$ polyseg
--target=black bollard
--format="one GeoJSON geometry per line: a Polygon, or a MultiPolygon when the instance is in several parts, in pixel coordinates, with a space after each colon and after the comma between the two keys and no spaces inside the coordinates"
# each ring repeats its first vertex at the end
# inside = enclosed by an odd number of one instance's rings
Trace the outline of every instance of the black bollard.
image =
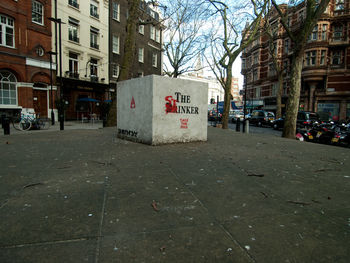
{"type": "Polygon", "coordinates": [[[8,117],[4,117],[2,121],[2,125],[4,130],[4,135],[10,135],[10,119],[8,117]]]}
{"type": "Polygon", "coordinates": [[[240,118],[238,117],[236,121],[236,131],[239,132],[240,132],[240,118]]]}

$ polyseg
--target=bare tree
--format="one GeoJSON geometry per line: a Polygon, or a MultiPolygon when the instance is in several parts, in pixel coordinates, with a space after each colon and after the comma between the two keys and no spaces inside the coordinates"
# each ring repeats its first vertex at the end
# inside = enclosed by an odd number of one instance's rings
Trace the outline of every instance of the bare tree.
{"type": "MultiPolygon", "coordinates": [[[[291,65],[291,72],[288,101],[284,128],[282,136],[288,138],[295,138],[297,114],[298,113],[301,84],[301,75],[303,63],[303,59],[307,40],[318,20],[325,11],[330,1],[331,0],[306,0],[301,4],[305,4],[305,14],[300,26],[293,30],[288,23],[288,12],[284,12],[276,2],[275,0],[272,0],[272,3],[281,18],[281,22],[287,34],[291,41],[292,46],[291,65]]],[[[301,1],[290,1],[287,11],[293,11],[296,6],[299,5],[301,1]]]]}
{"type": "Polygon", "coordinates": [[[206,19],[205,18],[208,4],[205,0],[201,1],[183,0],[175,0],[171,1],[168,1],[167,6],[165,25],[164,49],[166,57],[168,61],[164,64],[165,72],[168,76],[177,78],[181,74],[192,71],[195,71],[195,58],[206,48],[205,33],[203,26],[206,24],[202,22],[206,19]]]}
{"type": "Polygon", "coordinates": [[[247,1],[237,1],[233,4],[231,0],[231,6],[225,1],[208,0],[214,8],[215,14],[218,14],[220,19],[219,22],[221,26],[211,37],[211,46],[212,58],[206,60],[211,67],[217,79],[220,83],[224,90],[224,107],[222,121],[222,129],[228,129],[228,120],[230,107],[233,64],[243,49],[247,47],[256,37],[261,27],[261,21],[265,9],[267,5],[267,0],[261,1],[255,0],[251,0],[250,3],[253,10],[252,23],[246,25],[243,31],[242,20],[243,16],[238,14],[239,9],[243,7],[247,8],[247,1]],[[213,63],[209,63],[211,59],[213,63]]]}

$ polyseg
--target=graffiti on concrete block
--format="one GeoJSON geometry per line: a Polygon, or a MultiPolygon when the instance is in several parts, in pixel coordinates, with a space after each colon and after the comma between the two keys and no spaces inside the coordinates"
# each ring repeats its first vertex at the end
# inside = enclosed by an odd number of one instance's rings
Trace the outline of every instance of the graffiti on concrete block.
{"type": "Polygon", "coordinates": [[[187,129],[188,127],[188,120],[190,119],[180,119],[181,127],[179,128],[183,129],[187,129]]]}
{"type": "Polygon", "coordinates": [[[137,136],[138,132],[129,130],[119,129],[118,130],[118,134],[120,135],[124,135],[137,138],[137,136]]]}
{"type": "Polygon", "coordinates": [[[135,101],[133,95],[132,98],[130,105],[131,110],[132,109],[136,108],[136,106],[135,101]]]}
{"type": "Polygon", "coordinates": [[[165,97],[166,105],[165,103],[166,109],[165,108],[166,114],[170,113],[185,114],[199,114],[199,110],[198,107],[185,105],[178,105],[178,103],[183,104],[187,104],[191,103],[190,95],[184,95],[179,92],[175,92],[175,98],[172,97],[174,96],[167,96],[165,97]]]}

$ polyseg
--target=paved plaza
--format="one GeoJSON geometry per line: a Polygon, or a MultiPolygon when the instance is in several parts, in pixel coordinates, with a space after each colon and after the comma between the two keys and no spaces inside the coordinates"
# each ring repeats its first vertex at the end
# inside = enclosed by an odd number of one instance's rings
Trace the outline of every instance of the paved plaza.
{"type": "Polygon", "coordinates": [[[70,130],[67,125],[64,131],[55,130],[14,133],[0,136],[0,263],[31,262],[75,262],[242,262],[291,263],[350,262],[350,149],[297,141],[264,134],[248,134],[208,127],[208,142],[151,146],[121,140],[116,137],[116,128],[100,128],[87,129],[80,127],[70,130]]]}

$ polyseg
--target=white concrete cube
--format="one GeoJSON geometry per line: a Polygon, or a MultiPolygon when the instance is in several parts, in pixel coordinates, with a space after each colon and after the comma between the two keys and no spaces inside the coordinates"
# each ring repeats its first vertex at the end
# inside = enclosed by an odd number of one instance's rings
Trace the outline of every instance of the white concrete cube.
{"type": "Polygon", "coordinates": [[[118,137],[125,139],[153,145],[182,142],[203,141],[207,141],[207,112],[208,84],[195,81],[165,77],[154,75],[129,80],[118,83],[117,90],[117,121],[118,137]]]}

